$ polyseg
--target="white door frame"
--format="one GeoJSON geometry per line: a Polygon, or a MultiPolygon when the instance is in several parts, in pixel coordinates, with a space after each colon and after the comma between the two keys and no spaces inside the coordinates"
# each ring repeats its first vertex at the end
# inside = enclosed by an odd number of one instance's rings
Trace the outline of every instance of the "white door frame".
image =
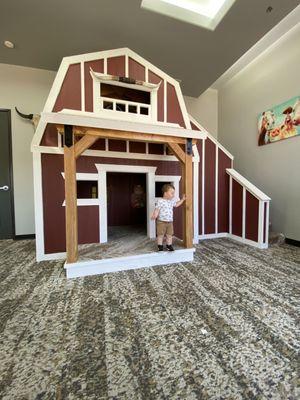
{"type": "Polygon", "coordinates": [[[147,236],[150,238],[156,238],[155,229],[155,221],[151,220],[151,215],[155,206],[155,174],[157,167],[151,167],[136,165],[135,166],[129,165],[101,164],[95,164],[98,171],[98,196],[100,204],[99,213],[100,243],[106,243],[107,241],[107,172],[132,173],[141,173],[146,174],[146,184],[147,222],[147,236]]]}

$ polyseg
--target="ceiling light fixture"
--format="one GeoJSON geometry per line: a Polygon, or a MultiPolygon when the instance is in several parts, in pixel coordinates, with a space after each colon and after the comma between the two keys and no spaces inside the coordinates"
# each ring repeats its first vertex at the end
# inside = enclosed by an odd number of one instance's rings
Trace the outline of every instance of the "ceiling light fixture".
{"type": "Polygon", "coordinates": [[[15,46],[13,42],[6,40],[4,42],[4,46],[8,48],[13,49],[15,46]]]}
{"type": "Polygon", "coordinates": [[[214,30],[231,7],[236,0],[142,0],[141,7],[145,9],[159,13],[173,18],[209,29],[214,30]]]}

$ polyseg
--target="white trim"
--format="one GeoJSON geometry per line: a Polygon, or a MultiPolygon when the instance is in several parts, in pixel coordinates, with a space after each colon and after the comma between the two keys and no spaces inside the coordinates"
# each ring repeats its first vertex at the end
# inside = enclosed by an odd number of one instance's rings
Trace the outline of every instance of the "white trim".
{"type": "Polygon", "coordinates": [[[259,244],[263,244],[263,240],[264,220],[264,203],[263,201],[259,201],[259,205],[258,220],[258,242],[259,244]]]}
{"type": "Polygon", "coordinates": [[[98,172],[98,188],[102,188],[102,191],[98,190],[98,196],[100,203],[99,211],[100,227],[100,243],[107,243],[107,184],[106,180],[107,172],[118,172],[122,173],[126,172],[135,173],[146,173],[147,191],[146,195],[147,197],[147,234],[149,238],[155,238],[155,221],[151,220],[151,215],[153,211],[155,204],[155,174],[157,167],[139,166],[141,165],[125,165],[103,164],[94,164],[98,172]]]}
{"type": "Polygon", "coordinates": [[[81,110],[84,111],[85,111],[85,87],[84,70],[84,64],[82,61],[80,64],[81,86],[81,110]]]}
{"type": "Polygon", "coordinates": [[[126,153],[130,153],[129,148],[129,140],[126,140],[126,153]]]}
{"type": "MultiPolygon", "coordinates": [[[[76,181],[97,181],[98,179],[98,173],[76,173],[76,181]]],[[[62,177],[65,179],[65,173],[63,172],[61,172],[62,177]]]]}
{"type": "MultiPolygon", "coordinates": [[[[77,206],[99,206],[99,199],[97,198],[89,198],[83,199],[79,198],[78,200],[77,198],[77,206]]],[[[62,204],[62,206],[65,206],[65,200],[62,204]]]]}
{"type": "Polygon", "coordinates": [[[227,168],[226,171],[229,175],[233,177],[240,185],[244,187],[259,200],[265,201],[269,201],[272,199],[266,195],[254,185],[241,175],[235,170],[231,168],[227,168]]]}
{"type": "Polygon", "coordinates": [[[246,231],[246,197],[246,189],[243,185],[243,190],[242,207],[242,238],[245,239],[246,231]]]}
{"type": "Polygon", "coordinates": [[[260,244],[257,242],[247,239],[243,239],[243,238],[236,235],[225,232],[223,233],[211,234],[201,235],[199,236],[199,240],[219,239],[220,238],[228,238],[239,242],[245,244],[252,246],[257,248],[264,249],[268,248],[267,244],[261,243],[263,244],[260,244]]]}
{"type": "Polygon", "coordinates": [[[125,77],[128,77],[129,75],[129,58],[127,53],[125,56],[125,77]]]}
{"type": "Polygon", "coordinates": [[[167,82],[165,79],[163,83],[164,84],[164,88],[163,86],[164,92],[164,123],[167,123],[168,119],[167,114],[167,82]]]}
{"type": "Polygon", "coordinates": [[[223,146],[219,143],[217,139],[208,132],[202,125],[189,114],[190,121],[203,133],[215,144],[232,160],[234,159],[234,156],[223,146]]]}
{"type": "Polygon", "coordinates": [[[193,227],[193,243],[196,244],[199,242],[198,235],[199,237],[199,165],[200,159],[198,150],[197,145],[193,145],[193,152],[194,156],[193,161],[193,218],[194,222],[193,227]]]}
{"type": "Polygon", "coordinates": [[[229,178],[229,233],[232,234],[232,186],[233,188],[232,179],[233,179],[231,175],[229,178]]]}
{"type": "Polygon", "coordinates": [[[204,139],[202,142],[202,162],[201,160],[202,166],[202,211],[201,209],[202,215],[202,235],[206,234],[205,233],[205,145],[206,141],[204,139]]]}
{"type": "Polygon", "coordinates": [[[33,172],[34,194],[34,201],[35,223],[35,231],[36,253],[36,259],[39,263],[39,261],[43,260],[44,252],[44,230],[43,207],[43,203],[42,180],[42,173],[41,158],[41,154],[37,153],[33,153],[33,172]]]}
{"type": "Polygon", "coordinates": [[[44,261],[59,260],[66,259],[66,252],[60,252],[58,253],[54,253],[44,254],[46,253],[41,254],[40,258],[36,260],[38,261],[36,262],[44,261]]]}
{"type": "Polygon", "coordinates": [[[265,243],[268,247],[269,239],[269,212],[270,202],[267,202],[266,205],[266,225],[265,230],[266,228],[265,237],[265,243]]]}
{"type": "Polygon", "coordinates": [[[183,138],[200,139],[206,138],[206,134],[202,133],[202,132],[175,126],[164,125],[160,123],[148,123],[133,121],[126,121],[103,117],[97,117],[94,113],[80,112],[74,112],[71,110],[65,110],[65,109],[58,113],[42,113],[41,120],[45,123],[79,126],[95,128],[100,128],[134,132],[156,134],[169,136],[169,135],[183,138]]]}
{"type": "MultiPolygon", "coordinates": [[[[178,159],[174,156],[168,155],[164,156],[164,155],[141,153],[132,153],[120,152],[105,150],[86,150],[80,155],[83,156],[102,157],[126,159],[150,160],[167,161],[174,161],[178,162],[178,159]]],[[[33,152],[37,153],[50,154],[59,154],[63,155],[64,153],[63,148],[52,147],[48,146],[38,146],[33,149],[33,152]]],[[[147,148],[148,143],[146,143],[146,152],[147,148]]]]}
{"type": "MultiPolygon", "coordinates": [[[[175,198],[178,197],[179,199],[179,183],[181,179],[181,176],[175,175],[155,175],[154,178],[155,182],[169,182],[173,184],[175,188],[175,198]]],[[[155,199],[157,199],[156,197],[155,199]]]]}
{"type": "MultiPolygon", "coordinates": [[[[105,152],[108,152],[109,150],[109,143],[107,138],[105,138],[105,152]]],[[[86,150],[83,154],[82,152],[82,155],[85,155],[86,151],[87,152],[86,150]]],[[[90,150],[87,151],[91,151],[92,150],[90,150]]]]}
{"type": "Polygon", "coordinates": [[[71,264],[65,263],[64,267],[67,274],[67,278],[73,278],[107,273],[120,271],[154,266],[159,265],[165,265],[173,263],[188,262],[194,261],[193,260],[195,249],[191,248],[192,249],[180,249],[173,252],[155,252],[122,257],[118,257],[106,259],[87,261],[81,261],[71,264]]]}
{"type": "Polygon", "coordinates": [[[218,233],[218,179],[218,158],[219,148],[216,144],[216,153],[215,172],[215,233],[218,233]]]}

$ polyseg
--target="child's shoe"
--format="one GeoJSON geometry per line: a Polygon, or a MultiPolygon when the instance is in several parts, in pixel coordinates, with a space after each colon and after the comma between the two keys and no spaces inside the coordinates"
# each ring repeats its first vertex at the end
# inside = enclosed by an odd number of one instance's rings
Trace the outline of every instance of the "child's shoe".
{"type": "Polygon", "coordinates": [[[158,245],[158,251],[163,251],[163,245],[158,245]]]}
{"type": "Polygon", "coordinates": [[[172,245],[166,245],[167,250],[170,251],[174,251],[174,249],[172,245]]]}

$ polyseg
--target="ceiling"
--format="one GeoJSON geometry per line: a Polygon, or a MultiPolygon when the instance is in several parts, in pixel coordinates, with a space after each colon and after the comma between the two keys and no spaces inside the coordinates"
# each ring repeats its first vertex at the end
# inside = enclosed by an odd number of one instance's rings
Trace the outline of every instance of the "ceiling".
{"type": "Polygon", "coordinates": [[[184,94],[197,97],[210,86],[239,58],[264,35],[299,4],[300,0],[237,0],[214,31],[192,25],[140,8],[141,0],[0,0],[0,62],[51,70],[58,70],[61,59],[65,56],[123,47],[128,47],[180,81],[184,94]],[[15,49],[7,49],[3,44],[4,40],[9,40],[15,44],[15,49]],[[273,11],[267,14],[266,10],[269,6],[273,7],[273,11]]]}

